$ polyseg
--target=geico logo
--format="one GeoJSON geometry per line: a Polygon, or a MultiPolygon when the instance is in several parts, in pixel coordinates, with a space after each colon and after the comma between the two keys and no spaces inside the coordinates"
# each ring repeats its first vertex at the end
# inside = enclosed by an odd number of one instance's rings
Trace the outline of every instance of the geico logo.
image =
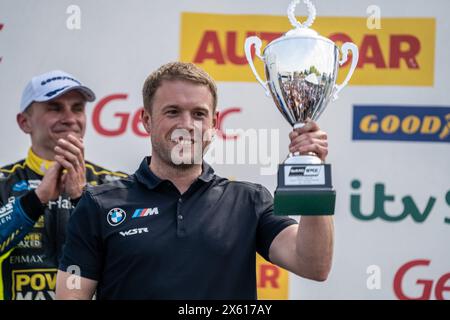
{"type": "MultiPolygon", "coordinates": [[[[421,287],[419,290],[420,294],[416,296],[407,295],[404,291],[405,287],[404,284],[405,278],[411,279],[411,277],[405,275],[409,272],[413,273],[418,270],[414,270],[412,269],[421,266],[429,266],[431,261],[424,259],[410,261],[402,266],[401,266],[395,275],[393,284],[394,292],[398,299],[405,300],[430,300],[433,289],[434,280],[430,279],[424,279],[420,278],[413,282],[421,287]]],[[[435,298],[438,300],[450,300],[450,272],[444,274],[437,279],[434,291],[435,298]],[[448,293],[445,299],[444,292],[448,293]]]]}
{"type": "Polygon", "coordinates": [[[217,128],[217,132],[218,136],[224,140],[234,140],[238,139],[239,135],[237,134],[226,134],[223,128],[223,124],[225,119],[228,118],[229,115],[233,113],[241,113],[242,109],[239,107],[232,107],[221,110],[219,113],[217,128]]]}
{"type": "MultiPolygon", "coordinates": [[[[149,136],[143,127],[141,122],[141,114],[143,107],[138,109],[133,112],[116,112],[112,114],[112,121],[111,118],[111,113],[105,114],[107,112],[108,108],[113,106],[114,102],[126,100],[129,96],[126,94],[112,94],[105,97],[98,102],[94,108],[92,116],[93,126],[95,131],[104,136],[111,137],[119,136],[125,134],[131,121],[131,129],[133,133],[139,137],[147,137],[149,136]]],[[[228,135],[222,130],[224,119],[233,113],[237,113],[241,112],[241,108],[235,107],[225,109],[219,113],[217,128],[218,136],[225,140],[230,139],[236,139],[238,135],[228,135]]]]}
{"type": "Polygon", "coordinates": [[[403,133],[410,135],[418,133],[423,134],[430,135],[439,133],[439,138],[443,139],[447,138],[450,132],[450,113],[445,116],[445,122],[441,121],[440,117],[436,116],[426,115],[427,116],[410,115],[403,117],[392,114],[386,115],[381,118],[374,114],[368,114],[361,119],[359,126],[360,130],[365,133],[377,133],[380,131],[387,134],[392,134],[400,131],[403,133]]]}
{"type": "MultiPolygon", "coordinates": [[[[127,94],[112,94],[100,100],[95,107],[92,116],[94,129],[100,134],[106,136],[116,136],[124,134],[126,130],[131,114],[130,112],[118,112],[114,113],[113,117],[119,119],[118,124],[113,128],[106,128],[102,123],[102,114],[106,106],[113,102],[117,100],[126,100],[128,96],[127,94]]],[[[145,137],[148,136],[147,132],[141,127],[139,125],[141,122],[141,112],[144,108],[138,108],[134,113],[132,117],[131,126],[132,132],[138,136],[145,137]]]]}
{"type": "Polygon", "coordinates": [[[121,231],[120,234],[121,236],[126,237],[124,236],[129,236],[144,233],[148,233],[148,228],[136,228],[125,231],[121,231]]]}
{"type": "MultiPolygon", "coordinates": [[[[417,69],[420,67],[417,59],[421,46],[420,40],[416,36],[407,34],[389,35],[388,52],[383,52],[379,36],[372,34],[365,34],[359,43],[355,42],[348,34],[340,32],[327,35],[328,38],[337,43],[350,42],[354,42],[359,47],[359,59],[357,68],[362,68],[367,64],[373,65],[378,69],[395,69],[400,68],[400,62],[403,60],[408,69],[417,69]],[[388,57],[386,62],[384,56],[388,57]]],[[[247,65],[247,61],[241,49],[244,45],[244,39],[253,35],[257,35],[266,45],[275,39],[283,35],[283,33],[266,31],[254,32],[256,31],[245,31],[231,30],[223,32],[212,30],[205,30],[202,36],[193,60],[194,63],[201,64],[208,60],[210,60],[219,65],[223,65],[227,63],[238,65],[247,65]],[[225,39],[222,43],[219,39],[225,39]]]]}
{"type": "Polygon", "coordinates": [[[56,272],[43,272],[41,273],[34,273],[30,274],[22,273],[16,274],[14,281],[15,285],[14,287],[16,292],[27,291],[32,290],[36,291],[49,290],[54,290],[56,283],[56,272]]]}

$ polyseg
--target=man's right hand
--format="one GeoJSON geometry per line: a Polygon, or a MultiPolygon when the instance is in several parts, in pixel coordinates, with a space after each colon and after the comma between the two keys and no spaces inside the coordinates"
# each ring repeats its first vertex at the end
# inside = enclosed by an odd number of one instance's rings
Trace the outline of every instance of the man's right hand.
{"type": "Polygon", "coordinates": [[[40,184],[35,191],[37,196],[43,204],[47,203],[51,200],[58,198],[62,191],[61,180],[62,166],[56,161],[47,171],[44,176],[40,184]]]}

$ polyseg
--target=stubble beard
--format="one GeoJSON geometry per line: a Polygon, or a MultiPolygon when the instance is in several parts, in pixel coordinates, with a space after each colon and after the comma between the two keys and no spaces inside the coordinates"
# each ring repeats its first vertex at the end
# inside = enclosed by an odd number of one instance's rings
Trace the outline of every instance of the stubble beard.
{"type": "Polygon", "coordinates": [[[201,150],[196,151],[197,146],[188,146],[194,149],[189,151],[189,156],[180,156],[176,158],[178,159],[173,159],[173,149],[180,146],[169,147],[160,142],[152,140],[152,155],[157,157],[166,165],[176,170],[184,171],[189,170],[201,164],[205,153],[210,144],[210,141],[202,141],[202,145],[201,150]]]}

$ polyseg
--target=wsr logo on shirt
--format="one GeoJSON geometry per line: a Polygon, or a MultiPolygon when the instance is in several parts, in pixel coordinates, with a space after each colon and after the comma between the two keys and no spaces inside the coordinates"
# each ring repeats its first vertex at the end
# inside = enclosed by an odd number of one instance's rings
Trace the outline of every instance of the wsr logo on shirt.
{"type": "Polygon", "coordinates": [[[144,227],[145,228],[136,228],[125,231],[121,231],[120,234],[120,235],[124,237],[138,234],[145,233],[149,233],[148,228],[144,227]]]}

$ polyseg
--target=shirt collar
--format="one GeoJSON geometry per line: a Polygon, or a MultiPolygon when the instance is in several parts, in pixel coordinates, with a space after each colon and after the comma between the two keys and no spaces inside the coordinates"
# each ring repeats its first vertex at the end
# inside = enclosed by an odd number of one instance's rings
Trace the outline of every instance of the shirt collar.
{"type": "MultiPolygon", "coordinates": [[[[165,181],[156,176],[151,170],[149,166],[151,160],[151,156],[144,158],[135,174],[135,175],[140,182],[146,185],[149,189],[153,189],[157,187],[161,182],[165,181]]],[[[214,169],[204,161],[202,163],[202,174],[197,179],[206,183],[212,180],[214,176],[214,169]]]]}
{"type": "Polygon", "coordinates": [[[33,171],[38,174],[42,176],[44,176],[45,172],[53,165],[54,161],[44,160],[46,159],[41,158],[33,152],[32,148],[30,148],[28,152],[27,158],[25,160],[25,164],[33,171]]]}

